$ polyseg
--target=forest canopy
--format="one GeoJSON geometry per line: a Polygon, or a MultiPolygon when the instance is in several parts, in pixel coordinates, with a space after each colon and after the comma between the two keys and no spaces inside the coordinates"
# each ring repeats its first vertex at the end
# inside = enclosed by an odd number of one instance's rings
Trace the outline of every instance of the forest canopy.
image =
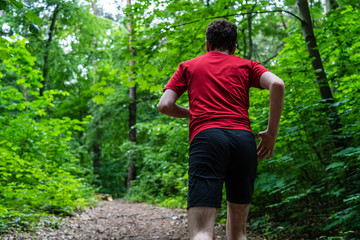
{"type": "MultiPolygon", "coordinates": [[[[207,26],[213,19],[227,19],[236,24],[238,31],[236,56],[259,62],[282,79],[286,85],[284,108],[274,154],[271,159],[259,161],[254,197],[249,220],[252,229],[272,239],[285,239],[290,236],[307,239],[356,239],[360,232],[360,130],[360,5],[358,0],[288,0],[284,1],[200,0],[162,0],[112,1],[114,12],[107,12],[102,1],[92,0],[0,0],[0,161],[0,234],[13,228],[26,230],[45,217],[56,215],[69,215],[95,202],[94,192],[108,193],[117,198],[157,204],[168,207],[186,207],[189,135],[187,120],[171,118],[158,113],[157,106],[163,88],[174,73],[180,63],[206,53],[205,32],[207,26]]],[[[267,91],[251,89],[249,113],[254,134],[266,129],[269,111],[267,91]]],[[[223,224],[226,216],[225,201],[219,213],[218,222],[223,224]]],[[[189,107],[186,94],[178,100],[180,105],[189,107]]]]}

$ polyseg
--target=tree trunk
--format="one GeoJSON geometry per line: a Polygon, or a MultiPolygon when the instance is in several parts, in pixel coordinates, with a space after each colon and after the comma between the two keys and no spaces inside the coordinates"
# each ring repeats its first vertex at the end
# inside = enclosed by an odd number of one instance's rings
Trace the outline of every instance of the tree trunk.
{"type": "MultiPolygon", "coordinates": [[[[93,172],[95,176],[96,174],[98,179],[100,176],[100,166],[101,160],[100,162],[101,156],[101,148],[99,143],[98,142],[99,137],[98,134],[98,130],[95,130],[93,146],[93,155],[94,153],[93,160],[93,172]]],[[[97,121],[95,124],[95,128],[98,129],[99,125],[97,121]]]]}
{"type": "MultiPolygon", "coordinates": [[[[99,177],[98,178],[100,179],[101,156],[101,145],[99,140],[101,137],[101,131],[99,130],[100,120],[99,118],[94,124],[95,126],[94,132],[93,151],[93,171],[94,175],[99,177]]],[[[92,6],[94,16],[97,16],[97,9],[96,0],[95,0],[90,1],[90,2],[92,6]]],[[[95,56],[91,56],[93,57],[92,62],[92,66],[95,71],[97,70],[97,66],[95,56]]],[[[95,51],[97,44],[97,39],[98,38],[94,37],[93,42],[93,48],[95,51]]],[[[94,77],[93,79],[93,83],[95,86],[96,82],[96,77],[94,77]]],[[[94,112],[98,112],[98,108],[97,106],[93,107],[95,108],[94,112]]]]}
{"type": "Polygon", "coordinates": [[[325,12],[326,14],[333,10],[336,10],[334,9],[338,8],[338,4],[337,4],[336,0],[325,0],[325,12]]]}
{"type": "MultiPolygon", "coordinates": [[[[339,117],[336,108],[332,105],[334,102],[333,96],[327,80],[323,65],[318,48],[315,37],[308,4],[307,0],[298,0],[297,3],[300,11],[300,15],[302,20],[302,29],[305,41],[306,41],[307,45],[306,47],[310,58],[312,58],[312,67],[315,72],[318,87],[320,92],[321,98],[325,104],[325,111],[328,113],[329,125],[332,131],[335,135],[339,135],[341,132],[341,125],[339,117]]],[[[337,137],[334,141],[336,147],[344,146],[344,144],[339,141],[337,137]]]]}
{"type": "MultiPolygon", "coordinates": [[[[136,86],[134,86],[129,88],[129,95],[130,99],[129,108],[129,139],[133,144],[133,146],[131,150],[130,149],[131,154],[129,156],[128,170],[127,179],[127,188],[129,189],[131,186],[131,181],[135,179],[136,175],[136,160],[134,152],[135,151],[136,137],[136,131],[135,127],[136,121],[136,86]]],[[[131,56],[135,56],[135,52],[133,47],[132,46],[133,37],[132,34],[132,25],[130,21],[131,20],[131,16],[130,13],[127,17],[128,21],[127,26],[130,36],[129,43],[129,47],[131,54],[131,56]]],[[[129,65],[132,66],[136,63],[135,62],[134,60],[130,60],[129,65]]],[[[130,81],[131,83],[134,79],[132,77],[133,73],[131,70],[130,75],[130,81]]],[[[131,7],[131,0],[127,0],[127,5],[131,7]]]]}
{"type": "Polygon", "coordinates": [[[251,12],[247,14],[248,16],[248,34],[249,48],[248,59],[251,59],[252,57],[253,46],[252,35],[252,16],[251,12]]]}
{"type": "Polygon", "coordinates": [[[207,9],[210,5],[210,1],[208,0],[206,0],[206,4],[205,2],[207,9]]]}
{"type": "MultiPolygon", "coordinates": [[[[96,4],[97,0],[91,0],[90,2],[92,6],[93,11],[93,15],[96,16],[97,16],[97,6],[96,4]]],[[[92,46],[94,50],[96,49],[97,45],[97,40],[96,36],[94,36],[93,41],[93,46],[92,46]]],[[[93,55],[92,64],[93,68],[94,66],[95,72],[97,69],[96,60],[94,56],[93,55]]],[[[95,85],[95,82],[94,83],[95,85]]]]}
{"type": "Polygon", "coordinates": [[[280,12],[280,16],[283,24],[284,30],[287,30],[287,26],[282,12],[280,12]]]}
{"type": "MultiPolygon", "coordinates": [[[[251,9],[249,8],[247,8],[247,19],[248,37],[249,49],[248,54],[246,58],[249,59],[253,58],[252,57],[253,49],[252,32],[252,14],[253,10],[255,7],[255,5],[253,5],[251,9]]],[[[246,0],[246,4],[248,4],[248,0],[246,0]]],[[[244,52],[245,54],[245,51],[244,52]]]]}
{"type": "MultiPolygon", "coordinates": [[[[245,28],[242,28],[241,31],[243,38],[243,58],[247,58],[247,41],[245,32],[245,28]]],[[[240,50],[239,46],[238,44],[238,49],[240,50]]]]}
{"type": "Polygon", "coordinates": [[[48,39],[46,43],[44,57],[43,74],[43,78],[42,82],[41,82],[43,86],[41,87],[39,93],[42,97],[46,87],[46,80],[48,73],[49,61],[49,57],[50,47],[52,40],[55,28],[56,19],[60,9],[59,5],[56,5],[53,14],[51,18],[51,24],[50,26],[48,39]]]}

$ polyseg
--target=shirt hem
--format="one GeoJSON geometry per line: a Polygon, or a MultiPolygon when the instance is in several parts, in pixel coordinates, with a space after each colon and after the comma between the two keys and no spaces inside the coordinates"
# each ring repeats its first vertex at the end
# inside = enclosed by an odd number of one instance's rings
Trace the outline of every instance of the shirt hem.
{"type": "Polygon", "coordinates": [[[190,139],[190,143],[191,143],[193,139],[194,139],[196,135],[205,130],[214,128],[223,129],[240,130],[245,130],[251,133],[253,133],[251,129],[248,127],[244,127],[246,126],[242,127],[241,126],[235,127],[224,127],[214,126],[210,126],[208,127],[200,128],[200,129],[196,131],[189,137],[190,139]]]}

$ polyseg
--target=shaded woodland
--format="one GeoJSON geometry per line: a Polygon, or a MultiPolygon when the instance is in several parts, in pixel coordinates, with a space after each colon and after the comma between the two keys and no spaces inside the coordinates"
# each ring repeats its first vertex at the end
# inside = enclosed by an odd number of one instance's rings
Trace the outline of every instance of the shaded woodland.
{"type": "MultiPolygon", "coordinates": [[[[286,86],[285,103],[274,155],[271,159],[259,161],[254,200],[249,218],[250,228],[271,239],[357,239],[360,234],[360,57],[360,5],[358,0],[287,0],[283,1],[211,0],[114,1],[119,8],[110,14],[95,0],[37,0],[0,0],[0,161],[0,233],[14,229],[29,230],[38,222],[51,216],[69,215],[96,202],[93,192],[112,194],[116,198],[125,198],[132,201],[152,203],[167,207],[186,208],[188,159],[188,120],[174,119],[158,113],[157,106],[163,88],[180,63],[205,53],[205,29],[213,19],[226,18],[238,26],[238,48],[234,55],[259,62],[284,80],[286,86]]],[[[252,88],[249,112],[252,130],[256,133],[266,128],[268,116],[268,92],[252,88]]],[[[224,223],[226,212],[225,208],[219,210],[218,223],[224,223]]],[[[186,94],[178,100],[182,106],[189,107],[186,94]]]]}

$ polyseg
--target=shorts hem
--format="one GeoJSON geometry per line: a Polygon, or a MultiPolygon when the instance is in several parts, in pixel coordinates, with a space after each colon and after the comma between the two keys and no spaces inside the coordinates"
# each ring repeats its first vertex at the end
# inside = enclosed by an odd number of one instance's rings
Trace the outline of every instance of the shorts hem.
{"type": "Polygon", "coordinates": [[[194,207],[210,207],[217,208],[221,208],[221,204],[204,203],[203,203],[197,203],[193,204],[189,205],[188,204],[187,209],[194,207]]]}
{"type": "Polygon", "coordinates": [[[252,200],[248,201],[235,201],[228,199],[225,200],[231,203],[240,204],[252,204],[252,200]]]}

